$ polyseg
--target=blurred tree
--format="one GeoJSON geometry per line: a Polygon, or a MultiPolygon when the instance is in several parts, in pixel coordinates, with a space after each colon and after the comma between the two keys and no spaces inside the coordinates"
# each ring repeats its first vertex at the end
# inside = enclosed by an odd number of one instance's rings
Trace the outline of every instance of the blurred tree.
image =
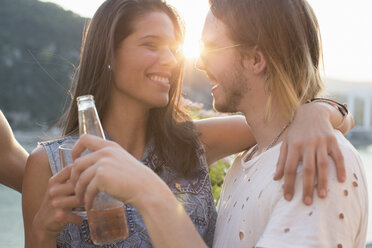
{"type": "Polygon", "coordinates": [[[35,123],[43,123],[48,126],[54,124],[62,112],[74,69],[79,59],[81,40],[85,24],[89,21],[69,11],[64,10],[56,4],[40,2],[36,0],[0,0],[0,107],[12,123],[17,126],[16,120],[11,113],[24,113],[28,118],[29,127],[35,126],[35,123]]]}

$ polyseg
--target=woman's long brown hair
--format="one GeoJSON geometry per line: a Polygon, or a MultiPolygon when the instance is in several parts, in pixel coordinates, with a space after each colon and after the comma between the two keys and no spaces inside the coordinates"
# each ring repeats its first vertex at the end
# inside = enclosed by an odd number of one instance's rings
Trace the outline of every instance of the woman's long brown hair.
{"type": "MultiPolygon", "coordinates": [[[[179,17],[174,9],[161,0],[107,0],[99,8],[92,19],[85,33],[82,45],[80,63],[75,74],[72,86],[75,86],[74,93],[75,97],[82,95],[89,94],[94,96],[98,113],[102,121],[105,117],[105,113],[107,108],[110,89],[113,82],[113,76],[111,71],[107,69],[114,56],[116,50],[121,42],[132,33],[135,21],[147,14],[154,11],[164,12],[173,21],[176,40],[181,44],[184,38],[184,27],[179,17]]],[[[198,138],[193,123],[180,104],[184,66],[184,59],[179,56],[177,68],[172,73],[169,96],[169,103],[164,107],[150,110],[149,121],[147,127],[147,140],[153,139],[155,147],[152,155],[158,156],[154,161],[158,167],[165,165],[174,168],[181,176],[191,176],[198,171],[198,138]]],[[[76,100],[72,99],[69,108],[62,121],[63,135],[78,135],[78,114],[76,100]]]]}

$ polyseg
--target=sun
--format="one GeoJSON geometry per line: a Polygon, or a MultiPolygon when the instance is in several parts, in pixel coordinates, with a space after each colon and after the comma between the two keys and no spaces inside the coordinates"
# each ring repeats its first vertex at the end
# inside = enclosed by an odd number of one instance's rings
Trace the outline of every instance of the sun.
{"type": "Polygon", "coordinates": [[[176,8],[177,10],[184,19],[186,27],[186,34],[185,41],[183,45],[183,51],[184,55],[187,59],[191,59],[199,57],[200,52],[199,45],[199,41],[201,36],[202,30],[206,15],[209,9],[208,0],[173,0],[167,0],[168,3],[176,8]]]}
{"type": "Polygon", "coordinates": [[[198,35],[198,37],[188,36],[186,35],[185,41],[182,48],[184,56],[188,59],[198,58],[200,54],[200,50],[199,47],[198,42],[200,38],[198,35]]]}

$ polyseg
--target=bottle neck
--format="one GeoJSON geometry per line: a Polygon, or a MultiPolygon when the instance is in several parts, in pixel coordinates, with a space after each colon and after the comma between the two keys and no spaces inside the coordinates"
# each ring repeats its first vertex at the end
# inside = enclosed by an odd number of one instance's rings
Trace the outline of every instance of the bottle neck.
{"type": "Polygon", "coordinates": [[[101,123],[96,109],[94,105],[94,103],[82,103],[81,105],[80,101],[78,105],[79,113],[79,135],[82,136],[80,135],[88,134],[100,137],[104,139],[105,139],[105,137],[101,123]]]}

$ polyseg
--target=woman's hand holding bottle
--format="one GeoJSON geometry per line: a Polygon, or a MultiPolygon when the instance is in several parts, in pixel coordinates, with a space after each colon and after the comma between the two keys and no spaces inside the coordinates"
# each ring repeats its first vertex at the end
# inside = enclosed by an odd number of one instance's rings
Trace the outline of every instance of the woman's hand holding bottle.
{"type": "Polygon", "coordinates": [[[70,180],[69,181],[72,167],[68,166],[49,179],[47,191],[41,204],[40,209],[36,215],[32,224],[33,235],[46,238],[50,236],[55,238],[56,235],[63,230],[67,223],[72,223],[80,226],[82,222],[82,218],[72,212],[72,208],[76,207],[82,204],[78,197],[74,195],[74,186],[70,180]]]}

